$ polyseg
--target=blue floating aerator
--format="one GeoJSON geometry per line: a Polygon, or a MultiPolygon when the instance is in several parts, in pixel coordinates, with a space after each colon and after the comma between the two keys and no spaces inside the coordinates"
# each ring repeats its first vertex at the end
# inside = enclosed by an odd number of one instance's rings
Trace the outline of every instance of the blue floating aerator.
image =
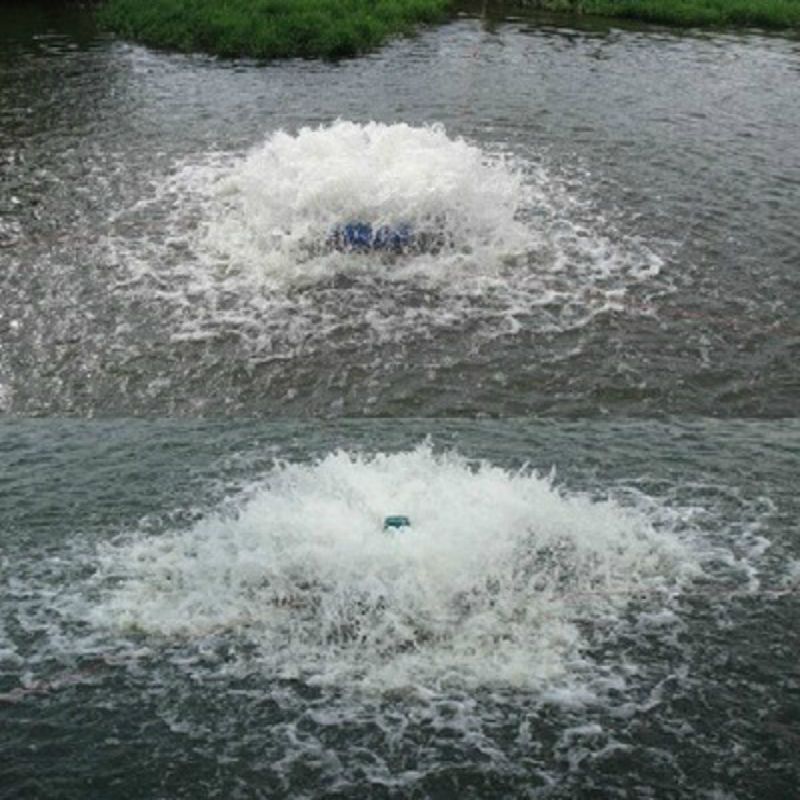
{"type": "Polygon", "coordinates": [[[337,226],[332,230],[328,238],[329,244],[336,249],[346,251],[380,251],[401,252],[415,245],[415,237],[412,227],[406,223],[401,223],[394,225],[384,225],[376,227],[367,222],[351,221],[337,226]]]}
{"type": "Polygon", "coordinates": [[[391,529],[395,529],[396,530],[411,526],[410,520],[407,516],[401,515],[394,515],[385,517],[383,527],[384,531],[391,529]]]}

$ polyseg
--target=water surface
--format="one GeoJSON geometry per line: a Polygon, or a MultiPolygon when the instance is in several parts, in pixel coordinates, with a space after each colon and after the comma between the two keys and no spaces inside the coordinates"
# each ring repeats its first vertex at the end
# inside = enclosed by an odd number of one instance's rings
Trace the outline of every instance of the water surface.
{"type": "Polygon", "coordinates": [[[578,797],[609,796],[790,798],[800,776],[796,745],[800,690],[796,656],[800,551],[795,484],[799,432],[795,423],[690,421],[660,424],[650,422],[440,421],[432,437],[430,420],[308,423],[11,420],[2,425],[2,593],[0,597],[0,698],[4,783],[11,796],[294,797],[578,797]],[[413,527],[400,535],[382,532],[382,517],[400,511],[410,515],[413,527]]]}
{"type": "Polygon", "coordinates": [[[99,34],[86,11],[72,6],[11,3],[0,10],[0,786],[4,797],[568,798],[627,797],[785,800],[800,783],[798,424],[799,55],[796,36],[686,32],[541,17],[468,14],[354,61],[258,63],[156,52],[99,34]],[[435,246],[399,254],[341,253],[325,244],[335,226],[353,219],[414,225],[435,246]],[[382,528],[387,515],[408,514],[412,528],[391,535],[382,528]]]}
{"type": "Polygon", "coordinates": [[[459,19],[361,59],[332,64],[297,61],[263,64],[160,53],[45,20],[40,28],[4,24],[0,89],[2,165],[2,393],[5,409],[28,413],[202,413],[378,415],[673,413],[782,417],[797,410],[798,204],[798,44],[793,37],[545,25],[540,19],[459,19]],[[395,215],[445,225],[451,244],[445,251],[397,261],[319,255],[308,264],[297,248],[318,246],[335,215],[395,215]],[[374,142],[375,125],[392,141],[385,147],[354,144],[347,130],[359,129],[374,142]]]}

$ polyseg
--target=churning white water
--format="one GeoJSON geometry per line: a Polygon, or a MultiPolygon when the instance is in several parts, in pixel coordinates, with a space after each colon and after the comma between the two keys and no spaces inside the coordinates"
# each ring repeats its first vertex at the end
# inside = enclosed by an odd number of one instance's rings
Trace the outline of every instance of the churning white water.
{"type": "Polygon", "coordinates": [[[239,667],[316,684],[380,691],[389,689],[498,686],[542,689],[586,667],[581,623],[620,617],[632,594],[672,590],[700,568],[689,547],[668,531],[659,530],[647,513],[560,490],[551,479],[526,470],[511,472],[422,445],[409,452],[368,456],[339,451],[310,464],[279,464],[234,507],[210,516],[189,528],[159,535],[139,535],[101,549],[97,586],[101,595],[89,614],[94,625],[124,633],[133,631],[180,640],[234,632],[248,641],[248,654],[239,667]],[[384,516],[399,513],[410,516],[412,526],[392,533],[382,530],[384,516]]]}
{"type": "Polygon", "coordinates": [[[459,327],[467,318],[480,320],[479,329],[489,337],[526,327],[555,330],[579,326],[610,305],[617,305],[630,286],[657,278],[662,260],[632,234],[619,232],[566,185],[543,168],[509,152],[449,136],[441,125],[416,127],[405,124],[339,122],[328,125],[272,134],[249,154],[211,154],[181,166],[148,197],[114,218],[108,251],[126,267],[129,287],[174,309],[177,338],[206,338],[234,331],[258,351],[286,351],[302,339],[345,336],[352,327],[366,325],[377,340],[417,336],[427,328],[459,327]],[[404,225],[431,244],[400,253],[342,252],[330,246],[331,232],[352,221],[374,227],[404,225]]]}
{"type": "Polygon", "coordinates": [[[461,269],[467,270],[484,261],[496,267],[504,259],[525,253],[533,244],[531,232],[516,216],[530,203],[531,188],[506,157],[488,155],[461,139],[449,139],[441,126],[416,128],[403,124],[357,124],[340,121],[327,128],[303,128],[294,136],[279,131],[211,185],[211,215],[200,243],[205,252],[230,269],[250,273],[249,278],[282,285],[313,280],[337,270],[375,269],[374,258],[359,258],[356,253],[336,254],[324,245],[335,226],[355,220],[377,227],[403,224],[439,239],[436,257],[418,253],[406,258],[392,259],[391,268],[382,268],[389,277],[405,276],[412,267],[427,265],[430,277],[443,279],[446,273],[461,269]]]}

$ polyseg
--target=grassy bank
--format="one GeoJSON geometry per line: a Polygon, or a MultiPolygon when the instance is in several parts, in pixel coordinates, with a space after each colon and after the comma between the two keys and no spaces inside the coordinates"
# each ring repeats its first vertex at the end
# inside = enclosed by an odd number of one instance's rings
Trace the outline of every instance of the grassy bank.
{"type": "Polygon", "coordinates": [[[530,5],[552,11],[568,11],[580,13],[637,20],[646,22],[685,27],[723,27],[800,28],[800,0],[534,0],[530,5]]]}
{"type": "Polygon", "coordinates": [[[155,46],[186,51],[204,51],[226,56],[248,56],[260,58],[317,57],[333,58],[353,55],[371,50],[393,35],[411,33],[418,24],[442,20],[450,0],[107,0],[98,11],[98,22],[121,36],[155,46]]]}
{"type": "MultiPolygon", "coordinates": [[[[418,24],[440,21],[450,7],[458,7],[458,0],[106,0],[98,11],[98,22],[121,36],[159,47],[189,51],[204,51],[226,56],[248,56],[260,58],[303,57],[335,58],[359,54],[373,49],[393,35],[411,33],[418,24]]],[[[800,28],[800,0],[526,0],[521,1],[527,8],[629,19],[675,26],[725,27],[800,28]]]]}

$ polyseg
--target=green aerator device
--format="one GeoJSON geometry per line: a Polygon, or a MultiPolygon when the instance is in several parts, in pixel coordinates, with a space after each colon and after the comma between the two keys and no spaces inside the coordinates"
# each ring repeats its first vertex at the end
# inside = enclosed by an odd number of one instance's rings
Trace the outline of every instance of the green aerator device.
{"type": "Polygon", "coordinates": [[[411,526],[410,520],[407,516],[401,515],[391,515],[384,518],[383,531],[393,530],[397,530],[411,526]]]}

